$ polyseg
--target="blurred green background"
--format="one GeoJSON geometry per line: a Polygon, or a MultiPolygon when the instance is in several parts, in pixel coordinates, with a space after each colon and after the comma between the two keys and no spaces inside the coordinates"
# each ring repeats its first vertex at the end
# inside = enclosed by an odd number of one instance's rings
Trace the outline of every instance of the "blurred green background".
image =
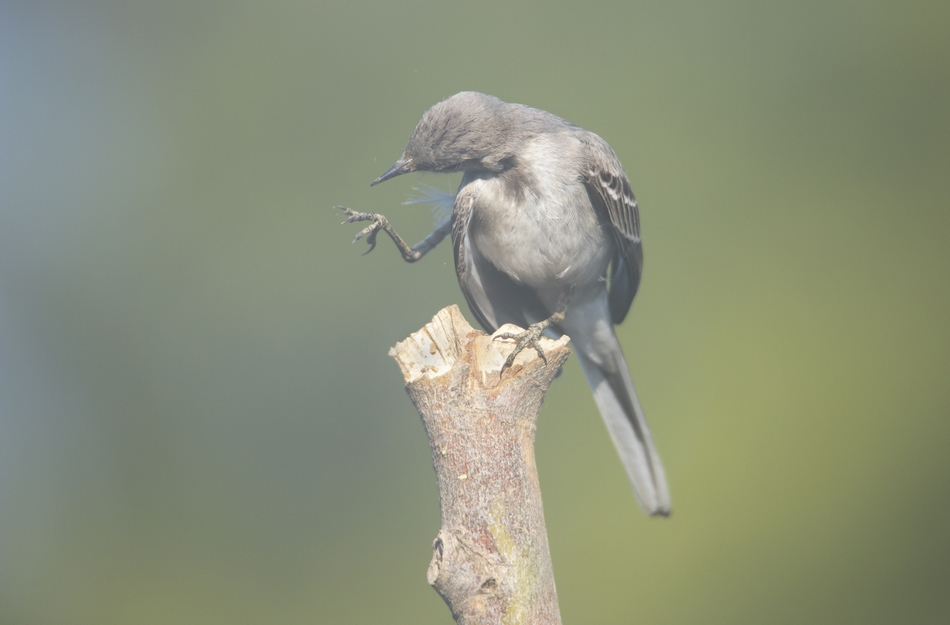
{"type": "Polygon", "coordinates": [[[640,513],[575,360],[553,387],[540,416],[537,452],[564,623],[950,623],[950,2],[824,1],[790,3],[622,2],[22,2],[0,1],[0,624],[451,623],[449,612],[424,579],[440,515],[425,436],[386,350],[451,302],[463,304],[445,243],[417,266],[404,264],[387,240],[366,258],[333,205],[384,212],[413,243],[431,230],[434,218],[426,206],[401,206],[421,184],[452,190],[457,178],[407,176],[372,189],[367,185],[396,159],[425,108],[466,88],[549,110],[605,137],[621,157],[640,201],[646,258],[644,282],[631,314],[619,332],[670,478],[675,514],[665,521],[640,513]]]}

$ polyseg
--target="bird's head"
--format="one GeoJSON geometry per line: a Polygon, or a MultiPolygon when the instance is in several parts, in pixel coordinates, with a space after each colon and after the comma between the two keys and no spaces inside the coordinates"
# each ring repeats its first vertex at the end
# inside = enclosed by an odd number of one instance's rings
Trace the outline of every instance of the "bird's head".
{"type": "Polygon", "coordinates": [[[509,148],[512,120],[508,105],[495,97],[475,92],[461,92],[442,101],[432,107],[425,113],[413,132],[402,156],[388,171],[374,181],[374,185],[399,175],[415,171],[439,172],[443,173],[467,170],[499,171],[505,168],[506,162],[512,155],[509,148]]]}

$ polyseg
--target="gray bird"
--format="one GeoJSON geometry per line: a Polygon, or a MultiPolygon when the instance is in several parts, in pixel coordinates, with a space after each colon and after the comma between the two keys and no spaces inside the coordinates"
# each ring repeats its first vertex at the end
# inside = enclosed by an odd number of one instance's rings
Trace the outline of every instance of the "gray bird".
{"type": "Polygon", "coordinates": [[[409,263],[421,258],[451,232],[458,281],[474,315],[489,334],[507,322],[528,329],[517,338],[516,353],[530,345],[543,354],[535,341],[544,333],[569,336],[641,507],[651,515],[669,515],[670,501],[664,474],[613,327],[625,318],[638,287],[642,270],[642,252],[637,204],[618,157],[603,139],[547,112],[475,92],[461,92],[429,108],[415,128],[400,159],[371,185],[411,172],[464,172],[450,218],[415,247],[408,246],[381,214],[356,212],[339,206],[349,217],[346,222],[372,221],[354,240],[365,237],[373,250],[378,232],[387,232],[409,263]]]}

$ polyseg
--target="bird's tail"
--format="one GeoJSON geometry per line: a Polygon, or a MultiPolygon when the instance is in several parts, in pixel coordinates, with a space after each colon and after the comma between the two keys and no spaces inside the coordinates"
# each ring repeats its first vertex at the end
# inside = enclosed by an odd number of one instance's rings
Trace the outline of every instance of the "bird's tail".
{"type": "Polygon", "coordinates": [[[575,344],[577,354],[599,409],[618,451],[638,501],[647,514],[666,516],[670,514],[670,499],[663,468],[658,454],[655,448],[616,336],[611,329],[585,345],[575,344]]]}

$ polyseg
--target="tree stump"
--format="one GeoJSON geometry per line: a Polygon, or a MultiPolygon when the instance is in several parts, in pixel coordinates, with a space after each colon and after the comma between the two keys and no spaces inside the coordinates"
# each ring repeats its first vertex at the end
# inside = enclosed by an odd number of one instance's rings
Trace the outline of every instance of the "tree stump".
{"type": "MultiPolygon", "coordinates": [[[[500,369],[514,347],[513,341],[495,340],[469,326],[456,305],[440,310],[431,322],[389,351],[403,370],[408,393],[420,413],[429,441],[439,490],[442,525],[434,543],[427,579],[447,604],[460,625],[511,624],[548,625],[561,623],[533,450],[537,417],[545,392],[569,354],[566,336],[558,340],[540,339],[546,362],[531,348],[522,351],[508,370],[500,369]]],[[[500,328],[496,334],[521,330],[511,325],[500,328]]]]}

